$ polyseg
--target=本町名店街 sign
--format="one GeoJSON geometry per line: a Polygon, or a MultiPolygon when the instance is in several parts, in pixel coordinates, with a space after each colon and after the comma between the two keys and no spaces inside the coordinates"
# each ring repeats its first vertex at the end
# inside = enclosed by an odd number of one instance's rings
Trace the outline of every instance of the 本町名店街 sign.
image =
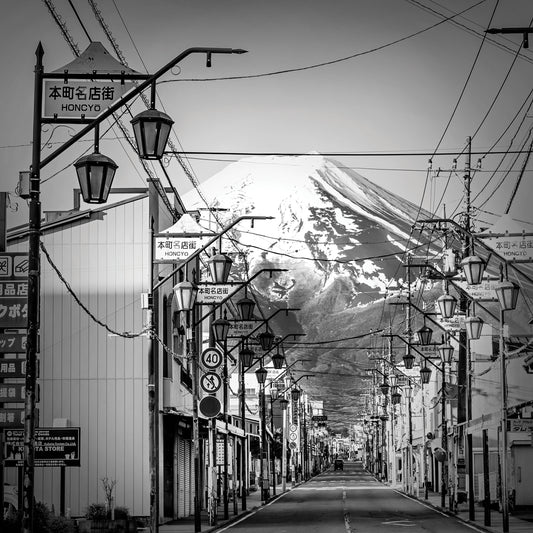
{"type": "Polygon", "coordinates": [[[44,116],[50,118],[56,117],[65,118],[78,118],[82,115],[86,118],[95,118],[132,87],[131,83],[125,83],[109,81],[102,82],[92,81],[69,81],[65,83],[58,80],[44,80],[44,116]]]}

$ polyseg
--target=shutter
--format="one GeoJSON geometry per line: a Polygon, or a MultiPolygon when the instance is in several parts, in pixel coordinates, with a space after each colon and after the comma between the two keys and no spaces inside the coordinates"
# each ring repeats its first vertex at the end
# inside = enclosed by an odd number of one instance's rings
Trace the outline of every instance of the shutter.
{"type": "Polygon", "coordinates": [[[185,441],[180,437],[178,440],[178,458],[177,479],[177,483],[178,491],[177,489],[178,518],[182,518],[186,516],[185,501],[185,489],[186,485],[185,480],[185,441]]]}
{"type": "Polygon", "coordinates": [[[191,466],[192,462],[191,451],[191,444],[190,440],[184,441],[185,448],[184,453],[185,451],[184,463],[185,467],[184,476],[184,487],[185,497],[184,501],[186,517],[193,514],[193,507],[192,503],[193,499],[191,492],[191,488],[193,484],[191,482],[191,473],[192,469],[191,466]]]}

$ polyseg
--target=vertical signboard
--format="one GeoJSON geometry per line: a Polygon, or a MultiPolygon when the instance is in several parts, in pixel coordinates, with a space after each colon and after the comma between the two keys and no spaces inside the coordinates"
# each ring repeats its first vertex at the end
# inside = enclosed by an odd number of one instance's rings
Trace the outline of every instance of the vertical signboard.
{"type": "Polygon", "coordinates": [[[27,304],[28,282],[28,254],[24,253],[16,253],[2,252],[0,255],[0,328],[14,329],[27,328],[27,304]]]}

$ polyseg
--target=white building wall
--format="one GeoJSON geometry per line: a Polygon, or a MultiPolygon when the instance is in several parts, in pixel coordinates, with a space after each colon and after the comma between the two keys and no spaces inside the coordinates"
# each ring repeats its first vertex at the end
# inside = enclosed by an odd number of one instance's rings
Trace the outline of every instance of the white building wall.
{"type": "MultiPolygon", "coordinates": [[[[68,292],[65,286],[42,253],[41,279],[40,378],[39,426],[53,426],[54,419],[66,418],[71,426],[81,426],[81,467],[66,468],[66,505],[73,517],[82,515],[89,504],[104,501],[102,478],[116,480],[115,505],[127,507],[132,515],[149,515],[149,501],[147,378],[147,342],[145,337],[130,339],[114,336],[101,325],[97,324],[68,292]]],[[[137,333],[143,329],[144,319],[139,297],[148,285],[149,250],[148,217],[148,200],[143,199],[94,213],[90,219],[84,219],[43,232],[42,240],[53,261],[78,298],[96,318],[116,331],[137,333]]],[[[60,494],[60,468],[36,468],[35,479],[35,498],[59,510],[60,494]]],[[[27,241],[20,241],[9,249],[27,250],[27,241]]]]}

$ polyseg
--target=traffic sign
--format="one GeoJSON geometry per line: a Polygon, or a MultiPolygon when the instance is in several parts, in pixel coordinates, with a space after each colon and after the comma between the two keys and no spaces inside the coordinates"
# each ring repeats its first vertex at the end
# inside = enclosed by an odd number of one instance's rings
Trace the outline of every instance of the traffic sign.
{"type": "Polygon", "coordinates": [[[215,369],[221,366],[223,360],[223,356],[222,351],[215,347],[210,347],[205,349],[204,349],[201,355],[201,361],[204,367],[211,369],[215,369]]]}
{"type": "Polygon", "coordinates": [[[220,376],[215,372],[208,372],[201,376],[200,381],[200,385],[203,390],[208,393],[213,393],[219,390],[222,384],[222,380],[220,376]]]}
{"type": "Polygon", "coordinates": [[[204,397],[200,400],[198,406],[199,410],[205,417],[210,418],[217,416],[221,410],[221,404],[219,400],[214,396],[209,395],[204,397]]]}
{"type": "MultiPolygon", "coordinates": [[[[35,430],[35,466],[42,467],[67,466],[80,466],[80,427],[57,428],[53,427],[51,428],[39,428],[35,430]]],[[[4,430],[5,452],[5,466],[23,466],[24,462],[24,431],[15,429],[4,430]]]]}

